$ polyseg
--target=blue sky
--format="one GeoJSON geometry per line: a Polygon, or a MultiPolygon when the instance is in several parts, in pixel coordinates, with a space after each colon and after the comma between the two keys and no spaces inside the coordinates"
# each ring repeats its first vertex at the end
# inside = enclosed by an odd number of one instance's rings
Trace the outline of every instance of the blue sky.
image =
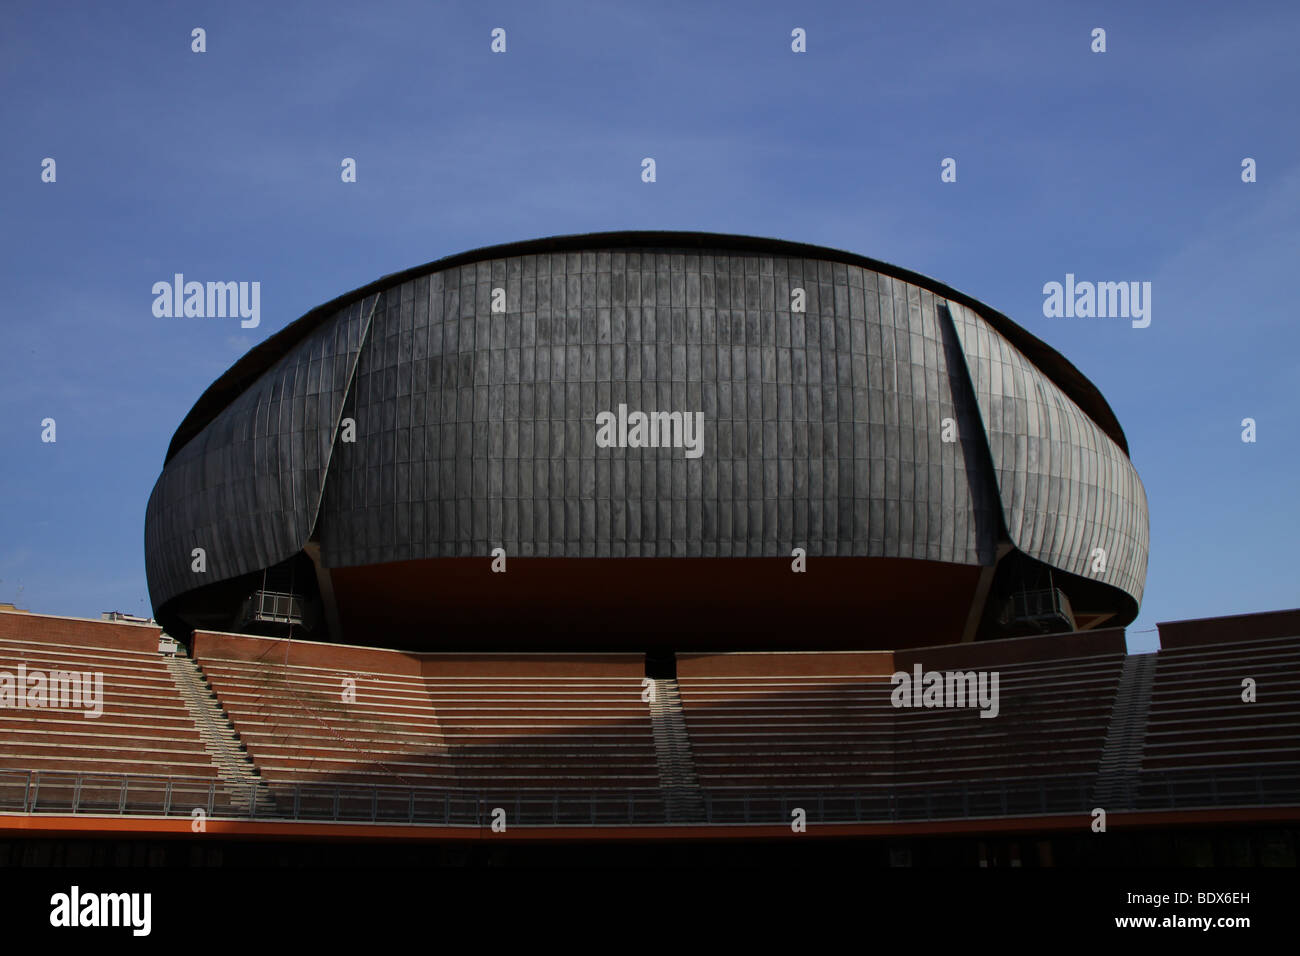
{"type": "Polygon", "coordinates": [[[142,547],[144,507],[173,431],[204,388],[250,347],[318,304],[382,275],[478,246],[555,234],[633,228],[739,232],[839,247],[933,276],[1002,311],[1064,354],[1099,387],[1119,416],[1150,500],[1152,552],[1143,611],[1128,633],[1132,650],[1152,649],[1155,622],[1300,605],[1297,388],[1300,364],[1294,284],[1300,259],[1299,62],[1300,6],[1280,1],[1229,5],[1094,3],[279,3],[115,4],[7,3],[0,45],[0,166],[0,598],[43,613],[95,616],[102,610],[148,611],[142,547]],[[151,285],[174,274],[262,282],[261,325],[153,317],[151,285]],[[1044,318],[1042,285],[1070,272],[1082,279],[1152,281],[1152,325],[1139,331],[1124,320],[1044,318]],[[342,157],[357,158],[358,183],[340,183],[342,157]],[[507,29],[507,53],[489,53],[490,30],[507,29]],[[940,183],[942,158],[957,159],[957,183],[940,183]],[[807,30],[808,53],[790,52],[792,28],[807,30]],[[191,53],[190,30],[207,30],[207,53],[191,53]],[[1258,442],[1241,442],[1241,419],[1257,419],[1258,442]],[[641,182],[640,160],[655,157],[658,182],[641,182]],[[1107,53],[1090,52],[1092,28],[1107,30],[1107,53]],[[1242,158],[1257,160],[1258,183],[1241,182],[1242,158]],[[57,160],[57,183],[41,183],[42,158],[57,160]],[[57,420],[57,443],[40,442],[44,417],[57,420]]]}

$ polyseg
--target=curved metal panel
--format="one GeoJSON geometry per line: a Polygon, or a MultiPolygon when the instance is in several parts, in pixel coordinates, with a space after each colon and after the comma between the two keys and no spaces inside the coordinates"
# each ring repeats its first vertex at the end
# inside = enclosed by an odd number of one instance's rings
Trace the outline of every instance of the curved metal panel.
{"type": "Polygon", "coordinates": [[[595,248],[578,252],[521,255],[460,265],[409,279],[389,291],[376,314],[344,413],[357,421],[357,442],[336,446],[319,519],[323,562],[330,567],[487,553],[496,546],[520,556],[787,556],[798,545],[810,554],[896,557],[979,565],[993,564],[998,526],[996,490],[978,455],[978,412],[967,391],[962,360],[930,290],[847,263],[725,250],[595,248]],[[702,412],[703,454],[689,459],[681,448],[598,448],[596,414],[623,406],[642,411],[702,412]],[[961,442],[942,442],[943,419],[956,419],[961,442]],[[791,311],[794,288],[805,289],[806,312],[791,311]],[[492,312],[493,289],[504,289],[504,312],[492,312]]]}
{"type": "Polygon", "coordinates": [[[1144,587],[1149,545],[1149,519],[1145,491],[1127,455],[1066,394],[972,309],[950,300],[948,307],[969,368],[997,478],[1005,524],[1012,543],[1026,554],[1048,565],[1120,588],[1140,603],[1144,587]],[[1097,548],[1104,550],[1105,570],[1094,572],[1094,555],[1097,548]]]}
{"type": "Polygon", "coordinates": [[[347,388],[376,299],[350,305],[295,346],[225,408],[166,464],[148,501],[145,526],[146,568],[155,609],[179,593],[274,565],[297,553],[310,535],[319,505],[330,453],[347,388]],[[206,571],[194,572],[192,552],[196,547],[205,550],[206,571]]]}

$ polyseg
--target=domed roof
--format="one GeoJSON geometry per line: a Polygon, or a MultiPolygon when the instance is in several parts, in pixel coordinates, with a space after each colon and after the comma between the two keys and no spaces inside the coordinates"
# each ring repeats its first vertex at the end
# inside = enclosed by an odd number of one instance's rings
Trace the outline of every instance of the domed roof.
{"type": "Polygon", "coordinates": [[[205,390],[178,428],[167,451],[167,461],[235,397],[312,330],[346,306],[414,278],[469,263],[517,256],[600,248],[613,249],[626,248],[721,249],[738,252],[817,259],[856,265],[909,282],[973,309],[1056,383],[1127,455],[1129,446],[1117,418],[1097,387],[1058,352],[1001,313],[936,280],[902,268],[850,252],[779,239],[690,231],[618,231],[558,236],[500,244],[459,253],[385,276],[318,306],[250,350],[205,390]]]}

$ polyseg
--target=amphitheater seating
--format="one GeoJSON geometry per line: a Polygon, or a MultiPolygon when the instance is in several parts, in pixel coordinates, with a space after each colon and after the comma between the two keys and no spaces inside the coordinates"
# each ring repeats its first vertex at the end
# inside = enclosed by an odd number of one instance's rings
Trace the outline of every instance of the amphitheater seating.
{"type": "Polygon", "coordinates": [[[0,778],[4,783],[6,807],[18,786],[46,805],[70,804],[74,794],[84,809],[100,805],[114,810],[124,803],[120,775],[130,775],[126,802],[156,802],[154,793],[170,779],[194,794],[207,789],[218,774],[157,650],[159,629],[152,627],[76,620],[0,612],[0,671],[16,676],[20,667],[32,672],[69,671],[102,675],[102,714],[90,719],[84,707],[0,707],[0,778]],[[35,785],[23,778],[30,772],[40,772],[35,785]],[[77,774],[83,775],[80,791],[75,793],[77,774]]]}
{"type": "Polygon", "coordinates": [[[701,677],[678,681],[695,765],[701,784],[712,789],[826,788],[867,787],[887,780],[891,761],[889,683],[882,678],[865,676],[701,677]]]}
{"type": "Polygon", "coordinates": [[[1096,772],[1122,663],[1121,654],[1101,657],[999,666],[999,714],[993,719],[982,718],[978,709],[944,708],[906,708],[895,711],[896,756],[893,773],[900,783],[933,784],[1096,772]]]}
{"type": "MultiPolygon", "coordinates": [[[[1152,658],[1125,658],[1122,630],[891,652],[682,654],[677,681],[661,681],[669,696],[652,707],[642,700],[644,659],[638,654],[425,654],[199,632],[192,651],[220,706],[201,737],[179,687],[159,650],[157,628],[0,612],[0,676],[26,670],[92,672],[103,676],[103,715],[93,720],[72,709],[0,707],[0,808],[153,813],[180,804],[236,813],[205,740],[217,747],[227,716],[281,815],[481,825],[486,811],[502,806],[513,824],[653,823],[666,821],[776,822],[801,805],[813,820],[899,820],[1079,811],[1103,791],[1122,808],[1295,805],[1300,794],[1300,638],[1279,633],[1223,635],[1190,621],[1152,658]],[[891,673],[922,671],[998,671],[998,718],[981,718],[979,708],[895,708],[891,673]],[[1245,677],[1256,681],[1256,702],[1240,700],[1245,677]]],[[[226,778],[242,773],[228,752],[219,758],[226,778]]]]}
{"type": "Polygon", "coordinates": [[[195,655],[264,779],[284,799],[293,785],[382,785],[459,794],[478,794],[485,803],[514,809],[513,819],[571,811],[591,816],[612,802],[623,815],[630,795],[647,817],[658,808],[658,774],[649,711],[641,699],[640,657],[626,656],[606,674],[599,660],[576,662],[570,675],[558,658],[462,659],[454,655],[416,655],[356,648],[350,660],[323,667],[330,650],[298,643],[292,648],[297,657],[285,663],[283,642],[203,634],[195,655]]]}
{"type": "Polygon", "coordinates": [[[904,812],[938,813],[942,808],[965,815],[1022,811],[1074,810],[1086,803],[1094,786],[1125,655],[1111,652],[1092,656],[989,666],[999,674],[999,716],[983,718],[977,708],[903,708],[894,712],[895,754],[893,776],[904,812]]]}
{"type": "Polygon", "coordinates": [[[1275,637],[1207,645],[1194,645],[1162,649],[1157,656],[1143,748],[1138,800],[1141,806],[1202,803],[1210,806],[1232,798],[1261,803],[1292,802],[1300,798],[1300,637],[1275,637]],[[1257,698],[1253,704],[1242,700],[1244,678],[1254,679],[1257,698]]]}
{"type": "Polygon", "coordinates": [[[806,803],[805,796],[820,801],[816,816],[821,820],[837,814],[855,816],[862,812],[861,800],[887,796],[892,752],[890,725],[889,682],[879,675],[862,673],[854,675],[700,676],[678,678],[683,713],[699,784],[704,793],[709,816],[716,820],[773,821],[787,819],[790,806],[806,803]],[[856,806],[836,806],[836,792],[854,793],[856,806]]]}
{"type": "Polygon", "coordinates": [[[1076,637],[1063,649],[1047,642],[1023,641],[898,653],[881,662],[870,654],[724,655],[710,659],[702,675],[689,654],[679,675],[684,713],[699,780],[713,807],[725,806],[748,817],[775,812],[771,795],[806,801],[814,798],[822,819],[838,816],[893,818],[1075,808],[1087,799],[1095,780],[1124,657],[1122,632],[1112,630],[1076,637]],[[889,677],[895,667],[910,674],[913,662],[923,664],[923,670],[997,670],[999,675],[999,716],[981,719],[978,708],[894,708],[889,677]],[[729,670],[749,676],[720,676],[729,670]]]}
{"type": "Polygon", "coordinates": [[[290,667],[208,659],[202,661],[203,671],[267,782],[296,781],[434,785],[445,782],[445,748],[432,707],[419,678],[369,673],[348,674],[359,685],[356,704],[344,703],[341,677],[322,668],[290,667]]]}

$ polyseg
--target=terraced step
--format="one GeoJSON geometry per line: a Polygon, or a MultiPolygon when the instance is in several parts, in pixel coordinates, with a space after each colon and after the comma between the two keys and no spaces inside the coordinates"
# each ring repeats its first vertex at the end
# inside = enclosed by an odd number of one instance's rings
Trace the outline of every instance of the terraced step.
{"type": "Polygon", "coordinates": [[[163,658],[198,732],[199,738],[216,769],[225,794],[237,812],[253,815],[259,810],[272,808],[274,804],[270,791],[261,779],[238,734],[205,678],[199,665],[187,656],[177,655],[163,658]]]}
{"type": "Polygon", "coordinates": [[[654,698],[649,705],[662,795],[669,822],[702,822],[705,818],[705,808],[697,777],[689,739],[687,733],[676,681],[671,679],[653,679],[654,698]]]}

